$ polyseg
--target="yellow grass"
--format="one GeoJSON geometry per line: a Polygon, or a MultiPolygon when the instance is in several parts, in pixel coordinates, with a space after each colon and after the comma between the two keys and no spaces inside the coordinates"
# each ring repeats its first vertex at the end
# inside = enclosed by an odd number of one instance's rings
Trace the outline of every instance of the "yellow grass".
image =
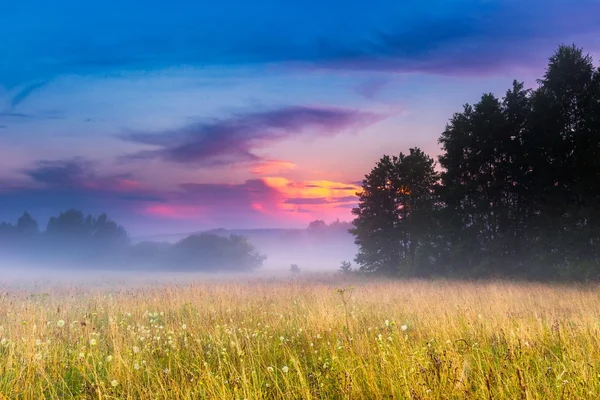
{"type": "Polygon", "coordinates": [[[132,289],[54,289],[47,294],[19,289],[0,294],[0,392],[8,399],[76,398],[107,399],[393,399],[600,399],[600,293],[595,286],[548,286],[537,284],[375,281],[363,282],[330,278],[292,281],[215,281],[132,289]]]}

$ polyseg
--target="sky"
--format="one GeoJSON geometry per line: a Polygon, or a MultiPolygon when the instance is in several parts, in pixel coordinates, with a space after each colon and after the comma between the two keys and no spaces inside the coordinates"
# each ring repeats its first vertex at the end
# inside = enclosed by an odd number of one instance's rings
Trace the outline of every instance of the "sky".
{"type": "Polygon", "coordinates": [[[134,235],[181,232],[215,228],[268,228],[303,227],[313,220],[350,220],[360,182],[383,154],[397,154],[416,145],[435,158],[439,153],[438,137],[452,114],[489,91],[501,97],[515,78],[534,88],[548,60],[559,44],[576,44],[592,55],[600,55],[600,0],[471,0],[273,1],[147,1],[115,0],[76,2],[61,0],[6,0],[0,13],[0,158],[0,221],[13,222],[26,210],[44,227],[49,217],[73,207],[92,214],[107,213],[134,235]]]}

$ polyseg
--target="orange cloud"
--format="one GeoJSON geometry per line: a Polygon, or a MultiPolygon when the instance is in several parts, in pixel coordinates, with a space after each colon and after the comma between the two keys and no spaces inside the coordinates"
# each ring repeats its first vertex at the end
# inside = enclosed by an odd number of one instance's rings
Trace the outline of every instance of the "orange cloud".
{"type": "Polygon", "coordinates": [[[188,219],[210,224],[214,221],[231,220],[239,220],[241,224],[250,221],[280,221],[283,226],[290,220],[302,221],[304,223],[316,219],[333,220],[337,219],[346,220],[351,218],[351,209],[358,203],[356,194],[360,189],[358,185],[326,180],[296,181],[281,177],[272,176],[251,180],[238,184],[205,184],[199,183],[182,185],[184,190],[164,197],[160,203],[147,204],[141,208],[145,214],[159,218],[172,219],[188,219]]]}
{"type": "Polygon", "coordinates": [[[267,175],[271,175],[278,174],[295,169],[296,165],[291,162],[280,160],[267,160],[262,162],[255,164],[251,170],[250,170],[253,174],[262,176],[267,175]]]}
{"type": "Polygon", "coordinates": [[[288,198],[336,198],[357,196],[356,194],[360,189],[358,185],[337,182],[324,180],[312,181],[296,182],[280,177],[265,177],[261,179],[269,186],[276,189],[288,198]]]}
{"type": "Polygon", "coordinates": [[[317,217],[322,218],[337,218],[348,219],[350,216],[350,210],[358,201],[356,194],[360,189],[358,185],[325,180],[296,182],[280,177],[262,177],[264,183],[281,194],[281,200],[276,206],[281,210],[294,213],[304,219],[309,219],[317,217]]]}

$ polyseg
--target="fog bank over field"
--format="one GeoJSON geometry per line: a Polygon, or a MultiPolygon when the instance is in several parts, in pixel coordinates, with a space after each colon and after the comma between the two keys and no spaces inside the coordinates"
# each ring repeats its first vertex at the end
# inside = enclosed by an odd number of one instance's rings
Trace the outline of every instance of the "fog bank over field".
{"type": "Polygon", "coordinates": [[[167,271],[145,271],[141,272],[123,268],[119,269],[113,265],[106,269],[94,269],[78,268],[74,266],[54,265],[42,266],[38,263],[33,264],[14,261],[1,261],[0,266],[0,292],[12,292],[17,289],[42,293],[50,292],[55,290],[62,291],[71,289],[76,291],[98,289],[111,291],[170,286],[184,286],[201,282],[246,282],[251,279],[264,280],[272,280],[289,279],[294,277],[287,271],[267,270],[260,270],[246,273],[240,272],[225,273],[211,272],[167,271]]]}
{"type": "MultiPolygon", "coordinates": [[[[288,271],[291,264],[297,264],[303,272],[332,272],[338,270],[342,261],[352,262],[358,250],[353,237],[348,231],[351,227],[350,223],[336,221],[330,224],[326,224],[321,221],[315,221],[306,229],[252,229],[234,230],[218,229],[202,232],[222,236],[237,235],[245,237],[255,246],[257,251],[266,256],[260,271],[265,272],[271,272],[288,271]]],[[[145,237],[133,237],[131,242],[140,244],[147,241],[175,243],[194,233],[182,233],[180,234],[154,235],[145,237]]]]}
{"type": "Polygon", "coordinates": [[[105,214],[94,216],[72,209],[51,218],[44,230],[40,230],[37,221],[26,212],[15,224],[1,223],[0,228],[0,286],[51,286],[57,284],[125,286],[158,283],[183,283],[199,279],[204,280],[222,275],[228,279],[255,277],[279,277],[292,276],[291,265],[295,265],[295,272],[309,273],[320,272],[334,272],[339,269],[342,261],[351,261],[358,250],[349,231],[351,223],[336,221],[329,224],[319,220],[311,222],[306,229],[262,229],[228,230],[222,229],[145,237],[130,237],[124,228],[113,221],[105,214]]]}

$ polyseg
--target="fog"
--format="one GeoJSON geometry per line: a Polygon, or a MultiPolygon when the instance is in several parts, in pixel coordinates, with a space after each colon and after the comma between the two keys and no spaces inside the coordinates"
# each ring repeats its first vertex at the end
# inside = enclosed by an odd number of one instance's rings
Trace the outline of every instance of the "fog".
{"type": "Polygon", "coordinates": [[[304,229],[277,229],[213,230],[141,237],[128,237],[124,229],[104,216],[83,218],[83,214],[70,211],[59,216],[50,229],[41,232],[22,220],[16,225],[5,224],[0,231],[0,287],[44,288],[59,285],[95,286],[106,285],[113,287],[189,282],[200,279],[276,278],[298,276],[290,271],[291,264],[297,265],[301,274],[320,272],[331,273],[338,270],[342,261],[352,261],[358,250],[348,230],[351,224],[337,221],[329,224],[317,220],[304,229]]]}
{"type": "MultiPolygon", "coordinates": [[[[297,264],[303,272],[332,272],[338,270],[342,261],[352,262],[359,249],[354,243],[354,238],[348,231],[350,224],[340,222],[338,226],[334,223],[326,227],[309,229],[281,229],[231,230],[219,229],[206,232],[223,236],[232,235],[240,235],[246,238],[255,246],[258,251],[266,256],[260,271],[276,272],[288,271],[291,264],[297,264]]],[[[133,238],[134,242],[152,241],[174,243],[186,237],[187,234],[157,235],[133,238]]]]}

